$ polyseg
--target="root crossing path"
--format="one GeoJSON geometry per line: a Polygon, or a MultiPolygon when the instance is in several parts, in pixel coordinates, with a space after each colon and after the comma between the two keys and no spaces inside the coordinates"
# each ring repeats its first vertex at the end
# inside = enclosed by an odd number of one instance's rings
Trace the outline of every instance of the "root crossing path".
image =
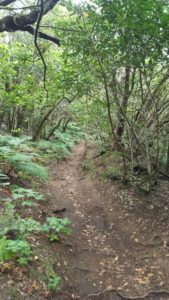
{"type": "Polygon", "coordinates": [[[92,169],[92,165],[93,148],[89,145],[86,156],[86,148],[84,142],[76,145],[70,158],[62,162],[50,166],[50,179],[48,183],[48,190],[50,193],[50,201],[49,206],[51,211],[56,211],[56,216],[61,217],[68,217],[71,221],[72,232],[70,236],[65,238],[61,243],[56,242],[52,244],[53,250],[53,263],[55,271],[60,274],[63,280],[62,290],[50,299],[65,300],[70,299],[91,300],[95,299],[104,300],[139,299],[169,299],[169,294],[167,291],[168,269],[164,270],[164,265],[160,263],[161,251],[164,257],[163,241],[159,238],[153,239],[154,234],[151,219],[144,220],[141,212],[140,216],[135,210],[127,210],[127,202],[126,190],[122,191],[118,186],[112,183],[104,183],[95,176],[84,170],[84,156],[88,158],[88,169],[92,169]],[[141,232],[144,222],[146,230],[141,232]],[[61,208],[66,208],[61,212],[57,213],[61,208]],[[146,243],[142,243],[143,239],[146,243]]]}

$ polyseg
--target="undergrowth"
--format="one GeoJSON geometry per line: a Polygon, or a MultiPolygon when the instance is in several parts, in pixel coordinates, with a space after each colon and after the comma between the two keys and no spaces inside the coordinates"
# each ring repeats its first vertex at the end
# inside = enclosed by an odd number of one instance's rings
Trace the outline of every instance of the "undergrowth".
{"type": "Polygon", "coordinates": [[[22,206],[26,206],[30,207],[33,206],[37,206],[37,203],[40,201],[45,201],[45,197],[41,194],[40,194],[34,190],[30,188],[28,189],[22,187],[16,186],[18,185],[13,185],[12,188],[12,194],[13,198],[16,202],[18,205],[18,203],[22,206]]]}
{"type": "Polygon", "coordinates": [[[0,263],[7,261],[12,259],[21,265],[27,265],[32,257],[34,257],[35,254],[30,241],[30,236],[34,241],[33,235],[39,234],[43,236],[44,233],[49,240],[50,241],[55,241],[59,239],[62,234],[66,235],[70,234],[70,229],[69,227],[70,223],[69,219],[65,218],[61,219],[54,217],[47,217],[43,223],[34,219],[31,217],[23,218],[16,212],[14,204],[11,201],[4,205],[4,209],[0,212],[0,263]]]}
{"type": "MultiPolygon", "coordinates": [[[[138,161],[130,158],[129,154],[126,151],[125,156],[125,169],[124,166],[124,157],[121,151],[117,150],[112,147],[111,143],[97,142],[96,153],[94,157],[95,164],[97,165],[97,169],[100,169],[99,174],[102,180],[106,180],[109,179],[115,181],[121,182],[124,186],[133,186],[142,191],[146,192],[150,192],[153,187],[157,185],[158,173],[157,171],[156,177],[152,179],[151,186],[149,180],[150,177],[148,173],[148,170],[143,160],[138,161]]],[[[160,172],[164,177],[165,180],[165,173],[160,172]]]]}
{"type": "Polygon", "coordinates": [[[71,150],[75,143],[80,140],[85,138],[85,134],[79,128],[76,124],[72,123],[73,124],[69,124],[69,126],[65,132],[59,129],[56,129],[54,133],[54,137],[52,141],[45,140],[41,140],[37,142],[30,144],[33,146],[41,152],[43,156],[52,157],[58,159],[56,160],[61,160],[69,156],[71,152],[71,150]]]}
{"type": "Polygon", "coordinates": [[[30,138],[22,138],[7,136],[0,136],[0,167],[2,174],[4,174],[8,176],[12,180],[17,178],[22,179],[29,178],[32,176],[40,178],[42,180],[46,180],[48,177],[47,171],[44,167],[40,162],[39,159],[40,155],[36,152],[36,150],[30,147],[29,146],[29,142],[30,138]]]}
{"type": "MultiPolygon", "coordinates": [[[[51,141],[41,140],[33,143],[30,137],[16,137],[8,135],[0,135],[0,203],[1,208],[0,215],[0,265],[7,261],[12,261],[21,266],[26,266],[33,262],[36,254],[34,243],[37,236],[42,238],[46,237],[49,242],[61,241],[62,235],[70,235],[70,221],[66,218],[56,218],[55,216],[46,214],[37,219],[41,205],[46,200],[44,196],[31,187],[36,186],[37,180],[44,181],[48,179],[48,173],[45,166],[49,158],[53,158],[59,160],[66,158],[71,153],[71,149],[76,142],[85,137],[75,124],[71,124],[65,133],[59,130],[55,130],[55,138],[51,141]],[[1,195],[1,191],[6,193],[7,197],[3,198],[1,195]]],[[[47,280],[48,290],[55,290],[59,289],[61,282],[60,276],[54,272],[47,271],[47,280]]]]}
{"type": "Polygon", "coordinates": [[[76,126],[77,125],[73,123],[68,126],[66,133],[58,129],[54,133],[55,138],[51,141],[44,140],[40,140],[36,142],[32,142],[30,137],[14,137],[10,135],[0,135],[0,186],[9,184],[10,178],[16,182],[16,178],[19,178],[21,180],[29,179],[33,177],[36,177],[42,180],[46,180],[48,178],[48,174],[43,164],[46,163],[47,158],[54,158],[58,160],[62,160],[70,155],[71,149],[76,142],[84,137],[84,133],[76,126]]]}

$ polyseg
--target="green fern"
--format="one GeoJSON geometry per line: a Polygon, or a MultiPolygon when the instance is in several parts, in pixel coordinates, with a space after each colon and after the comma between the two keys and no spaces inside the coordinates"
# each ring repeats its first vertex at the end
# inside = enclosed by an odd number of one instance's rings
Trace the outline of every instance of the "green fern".
{"type": "MultiPolygon", "coordinates": [[[[4,173],[9,174],[14,170],[14,171],[19,172],[21,171],[24,175],[33,176],[40,178],[40,179],[45,180],[48,178],[48,174],[46,169],[42,166],[37,163],[33,162],[34,159],[37,158],[37,153],[25,153],[21,152],[26,148],[23,147],[24,143],[28,143],[30,137],[26,138],[22,138],[7,136],[1,136],[0,134],[0,157],[3,161],[7,162],[7,166],[6,164],[5,167],[4,173]]],[[[27,151],[28,150],[28,146],[26,146],[27,151]]]]}
{"type": "Polygon", "coordinates": [[[0,262],[4,262],[5,261],[13,258],[19,255],[21,257],[18,259],[25,258],[27,262],[29,255],[30,257],[31,251],[30,246],[28,242],[24,240],[9,240],[5,238],[7,237],[4,237],[0,239],[0,262]]]}
{"type": "Polygon", "coordinates": [[[23,143],[24,143],[30,139],[30,137],[22,137],[24,138],[9,136],[11,135],[0,135],[0,146],[9,146],[13,148],[19,148],[19,146],[23,143]]]}
{"type": "Polygon", "coordinates": [[[2,147],[8,145],[9,140],[9,136],[5,135],[6,136],[0,135],[0,146],[2,147]]]}
{"type": "Polygon", "coordinates": [[[44,169],[46,168],[33,162],[29,162],[23,163],[25,162],[20,162],[19,164],[15,166],[16,170],[21,171],[31,176],[31,175],[39,178],[44,181],[48,179],[48,173],[46,169],[44,169]]]}
{"type": "Polygon", "coordinates": [[[0,155],[1,157],[5,157],[10,154],[12,153],[12,151],[11,147],[7,146],[1,146],[0,149],[0,155]]]}
{"type": "Polygon", "coordinates": [[[33,205],[33,201],[32,200],[40,201],[44,201],[45,199],[43,195],[38,193],[32,189],[27,189],[20,187],[16,186],[12,186],[12,195],[15,200],[25,200],[22,203],[22,205],[32,206],[33,205]]]}
{"type": "Polygon", "coordinates": [[[10,154],[7,156],[7,160],[10,162],[16,164],[14,163],[20,162],[24,162],[31,161],[32,157],[25,154],[19,153],[15,153],[17,154],[10,154]]]}
{"type": "Polygon", "coordinates": [[[13,253],[12,252],[8,250],[7,252],[7,249],[8,241],[5,236],[1,238],[0,241],[0,262],[1,262],[11,259],[13,257],[13,253]]]}

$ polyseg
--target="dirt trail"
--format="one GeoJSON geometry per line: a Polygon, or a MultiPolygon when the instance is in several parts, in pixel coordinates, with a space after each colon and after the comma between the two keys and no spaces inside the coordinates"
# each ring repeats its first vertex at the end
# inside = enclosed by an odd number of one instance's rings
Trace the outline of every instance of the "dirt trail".
{"type": "MultiPolygon", "coordinates": [[[[51,193],[50,198],[50,210],[65,207],[67,211],[57,215],[70,218],[72,225],[72,233],[62,244],[54,243],[53,248],[56,254],[55,259],[55,268],[61,275],[63,279],[63,290],[56,296],[51,299],[64,300],[70,299],[91,300],[95,299],[104,300],[139,299],[143,298],[156,300],[165,299],[169,299],[169,293],[167,293],[167,287],[169,287],[169,253],[164,236],[160,234],[161,227],[158,226],[159,219],[152,217],[152,211],[140,206],[139,211],[133,207],[129,210],[128,201],[134,201],[133,194],[128,191],[119,191],[119,187],[108,183],[104,183],[88,175],[86,175],[82,167],[82,161],[84,156],[85,144],[78,144],[75,147],[71,158],[63,162],[51,166],[51,179],[48,185],[48,189],[51,193]],[[160,293],[151,294],[151,289],[160,291],[160,293]],[[134,298],[137,294],[138,298],[134,298]]],[[[168,223],[163,222],[163,228],[168,228],[168,223]]]]}

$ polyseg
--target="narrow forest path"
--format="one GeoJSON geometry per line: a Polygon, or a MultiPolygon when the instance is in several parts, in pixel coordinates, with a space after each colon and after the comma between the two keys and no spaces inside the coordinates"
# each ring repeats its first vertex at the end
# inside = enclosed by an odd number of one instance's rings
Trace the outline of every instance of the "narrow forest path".
{"type": "MultiPolygon", "coordinates": [[[[67,217],[71,220],[72,226],[72,234],[62,243],[53,243],[55,265],[55,269],[63,277],[63,286],[61,291],[50,299],[65,300],[70,299],[91,300],[95,299],[99,300],[140,299],[151,299],[155,300],[165,299],[169,299],[169,294],[166,289],[169,285],[169,251],[164,245],[163,237],[160,233],[161,228],[156,224],[157,218],[151,220],[151,212],[138,211],[134,209],[130,210],[126,208],[126,191],[119,191],[115,185],[103,183],[85,172],[82,167],[82,164],[85,152],[85,144],[81,143],[76,145],[70,158],[62,162],[50,165],[50,179],[48,183],[48,191],[50,191],[50,201],[49,205],[51,211],[60,208],[67,208],[64,212],[58,214],[57,217],[67,217]],[[151,289],[160,291],[160,293],[151,294],[151,289]],[[137,294],[138,298],[134,298],[137,294]]],[[[91,150],[89,146],[89,156],[91,150]]],[[[167,224],[163,224],[165,229],[167,224]]]]}

